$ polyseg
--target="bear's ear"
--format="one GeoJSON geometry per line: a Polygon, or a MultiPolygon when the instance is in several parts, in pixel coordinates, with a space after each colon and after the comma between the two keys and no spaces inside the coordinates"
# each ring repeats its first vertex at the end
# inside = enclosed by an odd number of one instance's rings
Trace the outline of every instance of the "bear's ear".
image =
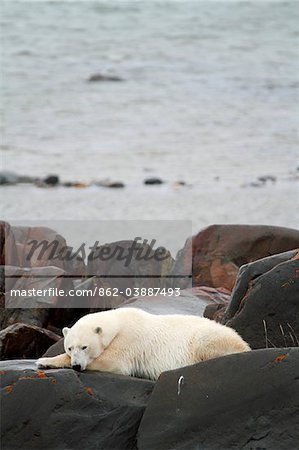
{"type": "Polygon", "coordinates": [[[100,334],[102,333],[102,328],[101,327],[97,327],[95,330],[95,333],[100,334]]]}
{"type": "Polygon", "coordinates": [[[70,329],[68,327],[64,327],[62,330],[63,336],[66,337],[70,329]]]}

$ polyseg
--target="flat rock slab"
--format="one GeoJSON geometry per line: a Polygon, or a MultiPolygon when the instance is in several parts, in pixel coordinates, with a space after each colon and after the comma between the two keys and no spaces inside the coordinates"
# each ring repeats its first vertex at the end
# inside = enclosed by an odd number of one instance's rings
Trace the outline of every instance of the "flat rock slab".
{"type": "Polygon", "coordinates": [[[181,295],[178,296],[172,295],[143,296],[132,298],[122,303],[121,308],[130,307],[138,308],[150,313],[159,315],[168,314],[188,314],[202,317],[206,306],[212,301],[205,297],[199,298],[187,291],[182,291],[181,295]]]}
{"type": "Polygon", "coordinates": [[[36,369],[34,360],[5,361],[0,363],[2,401],[1,402],[1,450],[12,449],[103,449],[130,449],[135,447],[136,435],[141,418],[154,386],[154,382],[124,376],[94,372],[77,373],[70,369],[62,369],[41,371],[36,369]]]}
{"type": "Polygon", "coordinates": [[[226,356],[162,374],[157,382],[140,425],[137,444],[139,450],[166,450],[249,449],[298,449],[299,435],[299,348],[267,349],[226,356]]]}

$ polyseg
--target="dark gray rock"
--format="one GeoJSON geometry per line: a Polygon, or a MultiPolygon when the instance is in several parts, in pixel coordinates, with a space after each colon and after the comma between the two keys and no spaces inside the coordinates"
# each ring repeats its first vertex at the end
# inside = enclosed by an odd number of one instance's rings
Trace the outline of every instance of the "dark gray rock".
{"type": "Polygon", "coordinates": [[[159,185],[164,183],[164,181],[162,179],[153,177],[152,178],[148,178],[144,180],[144,184],[147,185],[159,185]]]}
{"type": "Polygon", "coordinates": [[[296,252],[288,252],[283,254],[261,260],[242,267],[229,305],[222,322],[238,331],[246,342],[253,348],[299,346],[299,259],[293,259],[296,252]]]}
{"type": "Polygon", "coordinates": [[[251,282],[275,267],[282,262],[287,261],[291,259],[297,254],[298,250],[293,250],[264,258],[263,258],[248,264],[246,264],[240,267],[237,278],[236,283],[232,292],[231,299],[224,316],[224,321],[231,319],[237,312],[240,306],[240,303],[247,291],[251,282]]]}
{"type": "Polygon", "coordinates": [[[131,449],[135,447],[136,434],[142,415],[152,391],[154,383],[150,381],[115,375],[96,372],[80,373],[65,369],[41,371],[36,371],[33,360],[23,361],[9,361],[0,363],[2,399],[1,410],[1,417],[2,450],[15,449],[86,449],[90,450],[95,449],[131,449]]]}
{"type": "Polygon", "coordinates": [[[54,186],[59,184],[59,176],[55,175],[50,175],[45,178],[44,178],[43,182],[48,185],[54,186]]]}
{"type": "Polygon", "coordinates": [[[262,182],[263,183],[267,183],[269,181],[273,183],[275,183],[277,181],[277,177],[273,175],[263,175],[265,176],[260,176],[258,177],[258,181],[262,182]]]}
{"type": "Polygon", "coordinates": [[[187,450],[260,449],[277,450],[298,448],[299,436],[299,391],[298,387],[299,363],[299,348],[290,349],[267,349],[226,356],[162,374],[157,382],[139,427],[137,445],[139,450],[187,450]]]}
{"type": "Polygon", "coordinates": [[[16,323],[24,323],[35,326],[43,328],[47,324],[49,315],[49,309],[45,308],[5,308],[5,298],[3,294],[0,303],[0,329],[3,329],[7,327],[16,323]]]}
{"type": "Polygon", "coordinates": [[[222,320],[226,306],[225,306],[221,304],[208,304],[205,309],[203,315],[203,317],[211,319],[211,320],[220,321],[220,317],[222,320]]]}
{"type": "Polygon", "coordinates": [[[42,356],[45,357],[51,357],[59,355],[65,352],[64,347],[64,338],[61,338],[59,341],[50,346],[42,356]]]}
{"type": "Polygon", "coordinates": [[[36,358],[41,356],[50,345],[58,341],[60,337],[54,333],[48,330],[31,325],[29,325],[22,323],[16,323],[0,331],[0,359],[29,358],[36,358]]]}
{"type": "Polygon", "coordinates": [[[122,78],[114,75],[105,74],[97,73],[92,75],[91,75],[88,80],[88,82],[108,82],[106,81],[119,82],[124,81],[122,78]]]}

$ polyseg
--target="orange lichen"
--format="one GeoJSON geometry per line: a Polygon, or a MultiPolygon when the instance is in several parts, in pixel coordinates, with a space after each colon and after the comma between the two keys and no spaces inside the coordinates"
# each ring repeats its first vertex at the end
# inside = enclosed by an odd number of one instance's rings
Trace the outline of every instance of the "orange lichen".
{"type": "Polygon", "coordinates": [[[41,379],[47,378],[47,376],[44,371],[37,371],[37,378],[43,378],[41,379]]]}
{"type": "Polygon", "coordinates": [[[88,187],[88,184],[82,183],[75,183],[74,182],[73,187],[78,188],[84,188],[88,187]]]}
{"type": "Polygon", "coordinates": [[[286,355],[280,355],[275,358],[275,362],[279,363],[283,361],[286,357],[286,355]]]}
{"type": "Polygon", "coordinates": [[[11,393],[13,391],[14,387],[13,385],[9,385],[5,387],[5,392],[7,393],[11,393]]]}
{"type": "Polygon", "coordinates": [[[90,395],[94,395],[92,388],[88,387],[85,387],[85,391],[90,395]]]}

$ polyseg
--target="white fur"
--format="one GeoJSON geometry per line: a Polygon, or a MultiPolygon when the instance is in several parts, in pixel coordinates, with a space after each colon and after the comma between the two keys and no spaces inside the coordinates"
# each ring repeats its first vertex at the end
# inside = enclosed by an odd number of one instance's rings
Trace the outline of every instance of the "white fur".
{"type": "Polygon", "coordinates": [[[189,315],[153,315],[137,308],[122,308],[104,312],[89,314],[83,317],[70,329],[64,328],[66,354],[51,358],[42,358],[37,361],[39,367],[63,367],[80,366],[81,370],[87,369],[104,371],[128,375],[133,375],[153,379],[157,379],[161,372],[193,364],[205,360],[229,354],[242,352],[251,350],[248,344],[232,329],[208,319],[189,315]],[[84,345],[88,347],[83,350],[84,345]]]}

